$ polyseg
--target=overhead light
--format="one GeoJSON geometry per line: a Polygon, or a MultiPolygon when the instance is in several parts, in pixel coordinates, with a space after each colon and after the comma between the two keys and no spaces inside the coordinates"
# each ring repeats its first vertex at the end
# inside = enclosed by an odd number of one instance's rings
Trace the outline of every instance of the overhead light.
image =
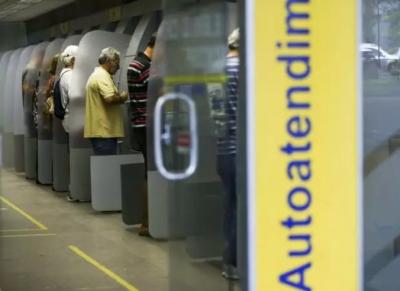
{"type": "Polygon", "coordinates": [[[12,8],[15,10],[19,10],[24,9],[30,6],[29,4],[24,3],[20,3],[16,5],[12,8]]]}
{"type": "Polygon", "coordinates": [[[42,0],[19,0],[19,3],[28,4],[36,4],[42,2],[42,0]]]}

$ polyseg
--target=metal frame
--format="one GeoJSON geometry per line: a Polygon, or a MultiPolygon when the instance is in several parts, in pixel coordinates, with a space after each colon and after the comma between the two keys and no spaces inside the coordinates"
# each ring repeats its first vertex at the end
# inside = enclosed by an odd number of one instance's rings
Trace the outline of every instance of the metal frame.
{"type": "Polygon", "coordinates": [[[169,180],[175,181],[176,180],[182,180],[188,178],[196,171],[198,163],[198,137],[197,112],[195,102],[191,98],[184,94],[173,93],[165,95],[159,98],[158,102],[156,103],[154,117],[155,123],[154,127],[155,155],[155,161],[158,169],[162,176],[169,180]],[[161,133],[162,119],[161,121],[162,110],[163,106],[169,101],[176,101],[179,100],[186,102],[189,106],[191,146],[190,158],[190,162],[187,168],[181,172],[172,172],[168,171],[164,164],[161,143],[163,140],[171,137],[161,133]]]}

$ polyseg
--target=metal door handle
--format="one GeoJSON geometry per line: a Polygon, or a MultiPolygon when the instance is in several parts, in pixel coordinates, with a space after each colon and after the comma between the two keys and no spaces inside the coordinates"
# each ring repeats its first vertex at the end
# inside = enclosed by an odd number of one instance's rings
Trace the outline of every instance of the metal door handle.
{"type": "Polygon", "coordinates": [[[154,119],[154,141],[155,145],[154,149],[155,153],[155,161],[157,168],[163,177],[169,180],[182,180],[188,178],[196,171],[198,163],[198,137],[197,116],[195,103],[191,98],[184,94],[180,93],[169,93],[159,98],[155,106],[154,119]],[[190,132],[191,139],[190,146],[190,161],[188,166],[180,172],[173,172],[168,170],[165,166],[163,157],[162,144],[163,141],[170,142],[171,132],[162,133],[162,109],[168,101],[176,101],[180,100],[187,103],[189,110],[190,132]]]}

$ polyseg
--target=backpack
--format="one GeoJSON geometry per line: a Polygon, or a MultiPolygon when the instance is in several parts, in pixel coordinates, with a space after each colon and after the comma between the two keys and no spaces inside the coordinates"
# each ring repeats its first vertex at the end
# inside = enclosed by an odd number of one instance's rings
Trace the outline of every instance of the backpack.
{"type": "Polygon", "coordinates": [[[60,76],[60,77],[55,83],[53,92],[54,104],[54,114],[58,119],[63,120],[65,116],[66,112],[66,108],[69,102],[69,99],[67,102],[66,107],[64,107],[62,97],[61,91],[60,84],[61,79],[64,74],[68,72],[67,70],[63,75],[60,76]]]}

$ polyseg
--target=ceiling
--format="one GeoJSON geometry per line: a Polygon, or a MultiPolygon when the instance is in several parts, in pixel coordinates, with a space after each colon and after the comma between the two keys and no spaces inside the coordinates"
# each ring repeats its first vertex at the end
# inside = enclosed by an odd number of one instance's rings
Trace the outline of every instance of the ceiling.
{"type": "Polygon", "coordinates": [[[0,0],[0,22],[21,21],[26,21],[36,17],[68,4],[76,0],[0,0]]]}

